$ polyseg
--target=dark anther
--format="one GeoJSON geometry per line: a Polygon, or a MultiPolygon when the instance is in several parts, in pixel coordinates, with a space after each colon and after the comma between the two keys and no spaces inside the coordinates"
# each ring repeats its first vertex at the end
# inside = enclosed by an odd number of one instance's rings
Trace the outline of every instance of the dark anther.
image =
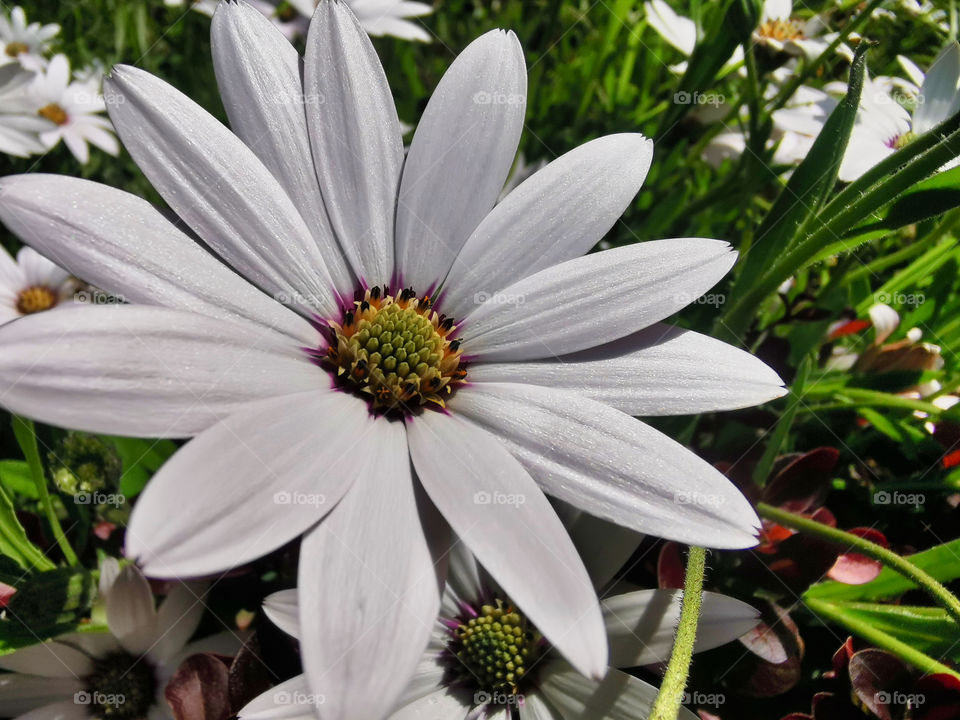
{"type": "Polygon", "coordinates": [[[371,298],[375,300],[379,300],[381,293],[381,288],[378,286],[376,286],[371,289],[370,294],[371,298]]]}
{"type": "Polygon", "coordinates": [[[448,331],[452,329],[454,322],[452,318],[448,318],[442,321],[440,326],[443,330],[448,331]]]}
{"type": "Polygon", "coordinates": [[[361,302],[360,307],[360,311],[363,312],[369,309],[370,307],[370,303],[365,300],[361,302]]]}
{"type": "Polygon", "coordinates": [[[450,342],[450,349],[455,352],[460,349],[461,344],[461,340],[455,340],[450,342]]]}
{"type": "Polygon", "coordinates": [[[344,321],[345,325],[352,325],[354,321],[354,313],[351,311],[347,311],[344,316],[344,321]]]}

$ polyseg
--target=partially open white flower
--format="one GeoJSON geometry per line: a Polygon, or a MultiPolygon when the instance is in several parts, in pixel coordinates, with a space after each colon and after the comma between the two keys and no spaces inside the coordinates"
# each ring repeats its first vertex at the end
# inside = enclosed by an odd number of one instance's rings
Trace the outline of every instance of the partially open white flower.
{"type": "MultiPolygon", "coordinates": [[[[697,40],[697,29],[696,24],[692,19],[679,15],[663,0],[648,0],[644,5],[647,22],[663,39],[686,57],[692,56],[697,40]]],[[[718,77],[723,77],[731,71],[741,66],[744,58],[742,47],[737,46],[731,56],[718,73],[718,77]]],[[[681,74],[686,71],[687,61],[670,66],[671,71],[681,74]]]]}
{"type": "Polygon", "coordinates": [[[119,154],[119,144],[112,132],[112,126],[109,120],[100,114],[106,109],[104,100],[99,91],[99,78],[95,77],[81,82],[71,82],[69,61],[64,54],[53,56],[45,71],[38,76],[31,88],[39,107],[37,114],[51,123],[50,129],[40,132],[40,139],[48,149],[62,140],[80,164],[89,161],[88,142],[111,155],[119,154]]]}
{"type": "Polygon", "coordinates": [[[749,354],[703,335],[657,324],[704,293],[728,271],[737,257],[723,241],[695,238],[653,241],[584,256],[604,235],[636,195],[651,162],[651,142],[634,133],[599,138],[560,157],[495,204],[516,154],[525,111],[526,77],[523,53],[514,34],[494,30],[468,46],[442,78],[417,128],[406,162],[394,102],[372,44],[344,2],[322,2],[311,25],[302,77],[298,54],[269,21],[246,3],[221,3],[212,23],[215,70],[235,135],[175,89],[141,70],[120,65],[106,84],[112,118],[129,152],[170,206],[221,259],[212,256],[145,201],[119,190],[73,178],[33,174],[0,182],[0,218],[27,242],[53,251],[76,276],[136,304],[37,315],[0,330],[0,389],[7,408],[61,426],[128,435],[170,437],[198,435],[161,468],[138,501],[127,533],[127,550],[152,576],[197,576],[246,563],[309,531],[302,545],[299,583],[314,612],[303,631],[337,654],[337,672],[324,674],[329,657],[306,652],[307,668],[323,679],[328,698],[370,695],[369,659],[391,653],[397,684],[373,694],[389,706],[427,642],[440,597],[419,582],[424,576],[444,580],[431,541],[452,528],[544,634],[570,627],[557,649],[585,674],[602,673],[607,650],[599,606],[581,561],[545,493],[625,527],[716,548],[754,545],[758,519],[747,500],[713,467],[632,415],[678,414],[747,406],[784,394],[777,374],[749,354]],[[393,619],[375,638],[361,632],[370,613],[393,619]]]}
{"type": "Polygon", "coordinates": [[[18,63],[27,70],[40,71],[45,65],[44,54],[51,39],[59,33],[59,25],[53,24],[28,23],[23,8],[17,5],[10,12],[9,17],[0,12],[0,66],[10,63],[18,63]]]}
{"type": "Polygon", "coordinates": [[[21,248],[15,260],[0,246],[0,325],[24,316],[47,311],[71,302],[76,286],[68,272],[58,266],[29,247],[21,248]]]}
{"type": "Polygon", "coordinates": [[[148,582],[134,566],[120,568],[114,558],[101,563],[100,594],[105,607],[109,632],[77,632],[0,656],[0,669],[12,671],[8,674],[0,673],[0,705],[5,716],[33,720],[85,720],[108,717],[117,720],[172,720],[173,716],[163,694],[167,682],[184,659],[196,653],[214,651],[229,654],[237,651],[241,645],[240,638],[227,633],[188,644],[201,619],[204,608],[202,601],[203,585],[174,584],[158,609],[148,582]]]}
{"type": "MultiPolygon", "coordinates": [[[[583,677],[552,649],[556,641],[531,623],[522,605],[515,605],[461,545],[455,545],[450,554],[450,569],[439,616],[433,626],[429,642],[412,679],[395,706],[381,716],[364,713],[363,699],[356,700],[357,717],[397,720],[448,720],[467,717],[510,718],[510,709],[519,720],[646,718],[658,689],[618,669],[668,662],[680,613],[680,590],[642,590],[617,594],[602,600],[604,628],[611,646],[609,666],[600,679],[583,677]]],[[[266,691],[239,712],[240,720],[312,720],[328,711],[303,674],[266,691]]],[[[718,647],[750,631],[758,622],[758,613],[747,604],[721,594],[705,592],[695,648],[699,652],[718,647]]],[[[268,616],[284,631],[300,639],[304,616],[299,610],[296,590],[289,590],[268,597],[264,608],[268,616]]],[[[696,716],[684,707],[679,717],[695,720],[696,716]]],[[[367,671],[378,672],[381,668],[374,666],[367,671]]]]}

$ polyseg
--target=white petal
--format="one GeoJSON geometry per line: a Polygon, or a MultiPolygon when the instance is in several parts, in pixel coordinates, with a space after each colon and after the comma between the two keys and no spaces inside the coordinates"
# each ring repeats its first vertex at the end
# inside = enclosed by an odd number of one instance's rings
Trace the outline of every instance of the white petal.
{"type": "Polygon", "coordinates": [[[304,91],[311,102],[306,108],[314,160],[322,193],[333,227],[356,274],[368,285],[390,282],[393,269],[393,230],[397,196],[403,162],[403,148],[399,120],[387,80],[372,44],[345,2],[340,0],[319,3],[308,33],[304,71],[304,91]]]}
{"type": "Polygon", "coordinates": [[[388,720],[461,720],[466,717],[472,706],[470,695],[465,690],[443,689],[422,698],[406,706],[389,716],[388,720]]]}
{"type": "MultiPolygon", "coordinates": [[[[565,668],[563,663],[553,662],[541,670],[540,690],[550,704],[554,706],[565,719],[572,720],[582,718],[602,718],[606,720],[634,720],[647,717],[658,692],[657,688],[629,675],[612,669],[600,683],[583,677],[570,668],[565,668]]],[[[697,716],[682,706],[677,717],[683,720],[698,720],[697,716]]]]}
{"type": "Polygon", "coordinates": [[[522,707],[519,712],[520,720],[566,720],[556,710],[552,708],[540,692],[535,692],[524,695],[524,702],[522,707]]]}
{"type": "Polygon", "coordinates": [[[274,23],[253,7],[245,3],[220,3],[211,23],[211,48],[219,89],[232,129],[262,161],[284,188],[311,231],[335,286],[341,294],[349,298],[356,288],[354,279],[335,237],[325,210],[312,159],[304,104],[311,101],[303,95],[300,56],[274,23]]]}
{"type": "Polygon", "coordinates": [[[418,504],[407,451],[406,433],[402,423],[380,420],[360,476],[329,516],[302,541],[298,585],[303,665],[312,691],[324,697],[323,716],[329,720],[383,717],[394,707],[412,676],[427,645],[439,609],[445,564],[437,565],[426,535],[437,528],[423,528],[420,523],[444,525],[423,497],[418,504]]]}
{"type": "Polygon", "coordinates": [[[663,319],[697,299],[729,271],[737,257],[726,242],[702,239],[673,239],[639,243],[578,258],[541,271],[485,298],[485,302],[464,319],[462,333],[465,353],[486,360],[524,360],[558,356],[597,346],[628,335],[663,319]]]}
{"type": "Polygon", "coordinates": [[[553,360],[510,363],[482,363],[469,368],[470,382],[515,382],[569,389],[632,415],[642,416],[692,414],[753,406],[784,395],[786,391],[779,376],[764,363],[750,354],[726,343],[695,332],[658,323],[637,333],[605,345],[553,360]]]}
{"type": "Polygon", "coordinates": [[[482,383],[461,388],[449,403],[451,412],[461,413],[494,433],[528,470],[544,491],[593,515],[637,531],[685,543],[720,548],[741,548],[755,545],[759,521],[751,506],[727,478],[681,445],[638,420],[605,405],[564,390],[517,384],[482,383]]]}
{"type": "Polygon", "coordinates": [[[168,593],[157,610],[157,639],[150,651],[150,657],[161,663],[167,661],[183,650],[199,625],[205,610],[204,597],[207,587],[207,583],[177,583],[168,593]]]}
{"type": "Polygon", "coordinates": [[[316,717],[316,709],[322,705],[321,699],[311,694],[307,683],[306,676],[301,674],[279,684],[256,697],[239,711],[238,717],[244,720],[309,720],[316,717]]]}
{"type": "MultiPolygon", "coordinates": [[[[602,601],[606,626],[611,645],[610,663],[612,667],[626,668],[669,661],[680,616],[682,596],[681,590],[643,590],[607,598],[602,601]]],[[[717,593],[704,592],[694,651],[700,652],[717,647],[733,640],[755,627],[759,620],[758,612],[744,602],[717,593]]]]}
{"type": "Polygon", "coordinates": [[[493,436],[460,417],[427,412],[409,422],[410,451],[418,476],[434,503],[479,562],[556,648],[586,674],[601,675],[607,656],[606,638],[598,624],[599,616],[596,595],[583,564],[556,513],[524,469],[493,436]]]}
{"type": "Polygon", "coordinates": [[[107,620],[111,633],[116,637],[127,652],[135,656],[139,656],[147,652],[152,646],[157,634],[157,615],[153,596],[148,582],[139,569],[131,564],[122,569],[119,575],[111,586],[105,598],[107,620]]]}
{"type": "Polygon", "coordinates": [[[471,43],[455,60],[437,86],[418,125],[404,167],[397,210],[396,233],[397,265],[402,274],[402,284],[424,292],[437,287],[470,235],[495,204],[512,165],[523,126],[526,103],[527,81],[524,54],[515,34],[494,29],[471,43]]]}
{"type": "Polygon", "coordinates": [[[329,386],[329,378],[285,337],[266,329],[168,309],[125,305],[96,307],[73,307],[29,316],[0,328],[0,403],[10,411],[64,427],[129,436],[160,437],[185,437],[201,431],[223,416],[253,400],[329,386]]]}
{"type": "Polygon", "coordinates": [[[263,605],[264,612],[275,625],[288,634],[295,638],[300,639],[299,610],[298,598],[296,589],[277,591],[265,598],[263,605]]]}
{"type": "Polygon", "coordinates": [[[692,55],[696,43],[697,28],[694,21],[688,18],[677,15],[671,7],[663,0],[652,0],[644,3],[645,11],[648,24],[671,45],[686,56],[692,55]]]}
{"type": "Polygon", "coordinates": [[[926,132],[955,113],[960,109],[960,58],[960,45],[954,40],[946,45],[932,63],[923,81],[918,99],[918,103],[913,118],[913,130],[918,134],[926,132]]]}
{"type": "Polygon", "coordinates": [[[165,463],[140,497],[132,514],[126,537],[126,554],[139,560],[148,576],[156,577],[196,577],[235,567],[265,554],[302,533],[329,512],[362,470],[354,455],[373,439],[373,421],[364,402],[344,394],[321,390],[249,404],[195,438],[165,463]]]}
{"type": "Polygon", "coordinates": [[[0,674],[0,705],[5,715],[16,717],[68,697],[72,705],[73,693],[84,689],[83,681],[73,677],[49,677],[15,674],[0,674]]]}
{"type": "MultiPolygon", "coordinates": [[[[18,715],[17,720],[89,720],[89,705],[77,703],[72,699],[65,700],[33,709],[29,712],[18,715]]],[[[9,706],[5,706],[5,710],[15,714],[17,712],[9,706]]]]}
{"type": "MultiPolygon", "coordinates": [[[[52,678],[77,678],[92,672],[93,664],[87,655],[67,645],[56,642],[46,642],[26,647],[0,657],[0,669],[52,678]]],[[[0,698],[4,697],[0,690],[0,698]]]]}
{"type": "Polygon", "coordinates": [[[312,310],[329,317],[336,309],[330,277],[325,268],[322,256],[306,224],[279,183],[247,146],[192,100],[164,82],[140,69],[118,64],[104,83],[105,92],[115,98],[107,107],[123,143],[146,176],[171,207],[197,234],[238,272],[270,294],[305,312],[312,310]]]}
{"type": "Polygon", "coordinates": [[[466,243],[453,265],[444,285],[444,312],[454,317],[464,317],[477,303],[476,296],[493,294],[518,280],[550,266],[583,255],[605,235],[633,200],[647,174],[652,158],[652,142],[638,134],[620,134],[600,138],[585,144],[558,158],[523,182],[487,215],[466,243]]]}
{"type": "Polygon", "coordinates": [[[434,630],[427,648],[421,658],[413,675],[407,684],[396,707],[403,707],[432,693],[444,686],[449,672],[449,663],[443,661],[448,652],[446,644],[449,637],[446,632],[446,627],[441,630],[434,630]]]}
{"type": "Polygon", "coordinates": [[[249,321],[279,330],[304,343],[316,335],[308,323],[243,280],[177,228],[149,203],[131,194],[98,183],[65,176],[30,174],[0,179],[0,220],[24,241],[55,260],[74,275],[117,295],[126,301],[187,310],[219,318],[249,321]]]}

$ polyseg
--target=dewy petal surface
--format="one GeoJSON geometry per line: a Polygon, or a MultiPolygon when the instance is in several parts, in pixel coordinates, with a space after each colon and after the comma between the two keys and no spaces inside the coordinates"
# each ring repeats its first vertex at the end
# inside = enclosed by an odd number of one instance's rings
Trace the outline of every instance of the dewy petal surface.
{"type": "MultiPolygon", "coordinates": [[[[668,662],[673,648],[681,608],[682,590],[643,590],[606,598],[602,602],[606,626],[611,645],[610,666],[622,668],[668,662]]],[[[759,613],[746,603],[718,593],[704,592],[694,651],[701,652],[720,646],[737,638],[756,626],[759,620],[759,613]]]]}
{"type": "Polygon", "coordinates": [[[359,475],[360,465],[352,455],[373,438],[374,421],[365,406],[352,397],[324,389],[251,403],[195,438],[163,465],[142,494],[132,514],[126,537],[126,554],[137,559],[148,576],[169,578],[200,576],[233,568],[263,555],[301,534],[330,511],[359,475]]]}
{"type": "Polygon", "coordinates": [[[432,500],[456,533],[495,580],[560,653],[571,660],[584,674],[600,676],[606,664],[607,652],[606,637],[599,623],[599,607],[593,586],[569,536],[552,507],[524,469],[490,433],[459,417],[426,412],[407,424],[411,455],[417,474],[432,500]]]}
{"type": "Polygon", "coordinates": [[[479,363],[470,368],[469,378],[473,382],[516,382],[568,389],[636,416],[676,415],[736,409],[760,404],[783,395],[786,391],[780,378],[769,366],[747,352],[709,336],[663,324],[656,324],[638,332],[605,345],[557,358],[540,361],[505,363],[479,363]]]}
{"type": "Polygon", "coordinates": [[[341,295],[350,297],[355,289],[355,281],[328,220],[313,163],[304,104],[310,101],[303,94],[300,56],[275,25],[258,10],[246,3],[225,3],[218,5],[211,24],[211,47],[219,90],[233,131],[260,159],[284,188],[312,233],[334,284],[341,295]]]}
{"type": "Polygon", "coordinates": [[[489,296],[520,279],[551,266],[583,255],[601,240],[634,199],[646,176],[652,160],[653,146],[651,141],[638,134],[617,134],[590,141],[555,160],[514,189],[482,221],[467,241],[451,268],[444,287],[444,311],[455,317],[462,317],[475,307],[477,294],[489,296]]]}
{"type": "Polygon", "coordinates": [[[304,70],[304,91],[307,99],[306,110],[316,171],[328,213],[341,245],[356,274],[369,286],[390,282],[393,269],[394,246],[393,235],[397,196],[403,162],[403,148],[399,120],[385,74],[370,39],[342,0],[328,0],[319,3],[308,33],[304,70]]]}
{"type": "Polygon", "coordinates": [[[404,167],[397,210],[396,231],[396,253],[403,284],[425,292],[440,284],[466,240],[495,204],[512,166],[522,130],[526,104],[527,82],[524,53],[514,33],[494,29],[471,43],[453,62],[434,91],[418,125],[404,167]]]}
{"type": "Polygon", "coordinates": [[[327,720],[378,720],[386,716],[398,700],[412,676],[427,645],[439,609],[445,566],[430,548],[423,524],[434,531],[442,527],[441,536],[430,540],[445,549],[446,527],[431,506],[418,507],[403,423],[380,421],[363,467],[356,482],[324,521],[306,536],[301,546],[298,585],[303,664],[312,691],[324,697],[322,713],[327,720]]]}
{"type": "Polygon", "coordinates": [[[731,482],[706,462],[662,433],[619,411],[566,390],[507,383],[480,383],[460,389],[448,405],[453,413],[462,414],[494,433],[546,492],[593,515],[641,532],[689,544],[718,548],[741,548],[755,545],[759,521],[751,506],[731,482]]]}
{"type": "Polygon", "coordinates": [[[464,319],[462,336],[467,355],[487,361],[504,360],[526,360],[559,356],[604,344],[642,329],[670,315],[698,298],[729,271],[737,257],[728,244],[717,240],[689,238],[645,242],[585,256],[543,270],[487,297],[481,305],[464,319]]]}
{"type": "Polygon", "coordinates": [[[250,401],[329,386],[329,377],[305,357],[289,338],[271,330],[164,308],[121,305],[96,307],[70,307],[26,317],[0,328],[0,406],[46,423],[93,432],[145,437],[185,437],[194,435],[250,401]]]}
{"type": "Polygon", "coordinates": [[[76,276],[131,303],[157,305],[219,318],[245,321],[281,331],[301,343],[315,342],[316,333],[310,324],[245,281],[167,220],[154,206],[139,197],[111,187],[78,178],[38,173],[0,178],[0,220],[22,240],[76,276]]]}
{"type": "Polygon", "coordinates": [[[134,160],[172,209],[235,270],[271,295],[305,312],[315,311],[328,316],[337,308],[332,292],[332,282],[314,238],[290,198],[257,156],[236,136],[193,101],[163,81],[139,69],[120,64],[104,82],[104,92],[114,98],[107,109],[125,146],[134,160]]]}

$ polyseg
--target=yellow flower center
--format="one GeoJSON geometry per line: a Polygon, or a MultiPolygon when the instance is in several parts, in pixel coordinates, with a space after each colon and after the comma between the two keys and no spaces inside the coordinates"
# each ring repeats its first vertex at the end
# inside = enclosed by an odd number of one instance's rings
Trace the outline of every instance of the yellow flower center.
{"type": "Polygon", "coordinates": [[[802,39],[804,37],[803,24],[799,20],[791,19],[769,19],[761,24],[757,29],[757,34],[761,37],[782,41],[802,39]]]}
{"type": "Polygon", "coordinates": [[[518,695],[519,685],[541,653],[541,636],[530,624],[525,617],[498,598],[494,604],[482,605],[477,616],[471,618],[454,629],[454,646],[451,650],[462,665],[463,672],[483,691],[511,696],[518,695]]]}
{"type": "Polygon", "coordinates": [[[55,103],[51,103],[37,110],[39,115],[58,125],[63,125],[68,122],[69,117],[66,111],[59,105],[55,103]]]}
{"type": "Polygon", "coordinates": [[[345,312],[342,323],[330,323],[329,345],[324,354],[314,353],[334,374],[340,384],[366,396],[374,409],[385,411],[411,411],[429,402],[444,406],[444,400],[467,375],[461,363],[460,341],[449,338],[456,326],[452,320],[435,312],[429,297],[417,298],[413,290],[404,290],[395,297],[389,294],[389,287],[375,287],[365,292],[363,298],[354,302],[353,308],[345,312]]]}
{"type": "Polygon", "coordinates": [[[59,298],[56,292],[47,286],[40,286],[39,285],[29,287],[20,292],[16,305],[18,312],[24,315],[32,314],[49,310],[58,304],[59,298]]]}
{"type": "Polygon", "coordinates": [[[5,50],[6,55],[14,58],[21,54],[29,51],[29,46],[23,42],[15,41],[7,44],[5,50]]]}

